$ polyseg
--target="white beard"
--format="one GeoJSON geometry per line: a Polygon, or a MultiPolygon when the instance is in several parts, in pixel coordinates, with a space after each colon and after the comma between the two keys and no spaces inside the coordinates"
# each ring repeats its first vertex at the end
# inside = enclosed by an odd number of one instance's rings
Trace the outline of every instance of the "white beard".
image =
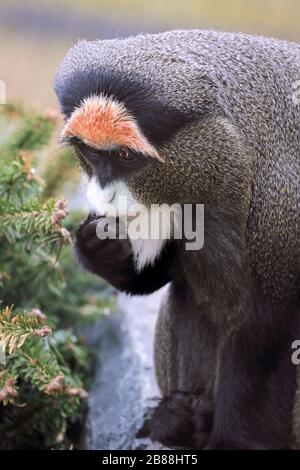
{"type": "MultiPolygon", "coordinates": [[[[159,231],[158,227],[153,228],[156,237],[147,238],[142,235],[140,238],[132,238],[130,235],[130,224],[134,223],[134,219],[130,219],[130,208],[141,204],[133,197],[125,183],[119,182],[105,188],[102,188],[94,176],[86,184],[86,195],[91,209],[99,216],[103,215],[110,216],[110,207],[113,211],[113,215],[117,214],[119,218],[128,219],[128,236],[131,241],[136,269],[140,271],[147,265],[152,264],[160,254],[167,239],[171,238],[172,229],[170,221],[168,217],[164,217],[159,231]],[[117,203],[122,195],[122,204],[117,203]],[[123,204],[123,200],[126,200],[126,204],[123,204]]],[[[148,226],[150,214],[150,210],[143,205],[139,215],[140,227],[148,226]]],[[[159,221],[158,212],[161,212],[158,206],[151,209],[151,213],[155,221],[159,221]]],[[[151,226],[151,234],[153,233],[151,226]]]]}

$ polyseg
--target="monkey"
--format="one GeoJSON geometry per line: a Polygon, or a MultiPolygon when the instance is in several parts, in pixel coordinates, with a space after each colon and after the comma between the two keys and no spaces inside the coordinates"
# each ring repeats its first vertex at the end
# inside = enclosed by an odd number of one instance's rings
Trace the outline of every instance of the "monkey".
{"type": "Polygon", "coordinates": [[[119,290],[132,295],[145,295],[167,285],[157,321],[154,349],[156,376],[162,396],[152,416],[151,438],[168,446],[202,449],[287,449],[299,446],[299,421],[297,395],[297,369],[291,360],[291,344],[300,334],[300,107],[296,102],[293,88],[300,76],[300,46],[292,42],[243,34],[198,30],[176,30],[157,34],[147,34],[121,39],[90,41],[81,41],[68,52],[56,73],[55,88],[65,120],[61,139],[73,147],[87,176],[87,196],[91,205],[91,212],[78,229],[75,245],[78,257],[85,268],[102,277],[119,290]],[[114,205],[125,194],[129,204],[116,215],[120,222],[133,203],[142,203],[144,220],[154,204],[204,205],[204,244],[200,250],[186,250],[186,240],[173,237],[172,223],[163,225],[163,232],[171,236],[140,241],[127,238],[99,239],[96,225],[107,222],[100,209],[105,203],[114,205]]]}

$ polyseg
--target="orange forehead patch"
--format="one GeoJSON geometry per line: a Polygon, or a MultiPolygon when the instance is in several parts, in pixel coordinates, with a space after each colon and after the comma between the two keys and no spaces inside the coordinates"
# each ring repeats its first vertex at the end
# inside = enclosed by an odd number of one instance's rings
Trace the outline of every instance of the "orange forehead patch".
{"type": "Polygon", "coordinates": [[[151,144],[143,134],[134,118],[129,114],[123,104],[118,102],[112,98],[101,95],[87,98],[81,104],[72,114],[66,123],[62,133],[62,139],[73,137],[78,137],[85,143],[95,148],[101,149],[110,148],[114,146],[125,146],[142,153],[157,159],[162,160],[157,151],[151,144]]]}

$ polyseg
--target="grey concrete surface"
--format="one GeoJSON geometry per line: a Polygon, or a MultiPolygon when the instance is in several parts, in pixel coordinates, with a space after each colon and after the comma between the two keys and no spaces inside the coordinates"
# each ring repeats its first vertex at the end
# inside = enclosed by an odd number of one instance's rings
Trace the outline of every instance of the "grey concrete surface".
{"type": "Polygon", "coordinates": [[[87,449],[115,450],[120,449],[163,449],[158,444],[154,444],[146,437],[135,437],[147,420],[147,417],[155,405],[159,392],[156,384],[153,363],[153,341],[155,324],[162,290],[152,295],[144,297],[131,297],[120,295],[118,313],[104,318],[93,329],[90,338],[96,347],[97,352],[95,368],[95,378],[90,391],[85,433],[83,447],[87,449]]]}

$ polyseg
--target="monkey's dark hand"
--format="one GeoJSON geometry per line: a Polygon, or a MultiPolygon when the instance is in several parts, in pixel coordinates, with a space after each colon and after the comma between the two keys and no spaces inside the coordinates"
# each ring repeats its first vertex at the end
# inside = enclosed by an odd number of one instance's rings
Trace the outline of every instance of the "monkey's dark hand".
{"type": "Polygon", "coordinates": [[[77,232],[75,247],[79,260],[86,269],[102,277],[119,290],[127,290],[127,281],[131,278],[134,267],[131,244],[128,239],[113,239],[109,238],[103,239],[98,238],[96,231],[98,224],[106,225],[106,219],[103,217],[100,218],[91,213],[86,220],[81,224],[77,232]]]}
{"type": "Polygon", "coordinates": [[[142,271],[138,272],[135,267],[134,258],[131,243],[129,239],[111,238],[102,239],[98,238],[96,231],[98,223],[105,225],[107,222],[104,217],[99,218],[94,214],[90,214],[86,220],[81,224],[77,232],[75,245],[75,249],[79,260],[86,269],[102,277],[119,290],[134,294],[147,294],[155,291],[171,280],[170,269],[172,263],[174,252],[173,244],[168,244],[163,250],[161,255],[155,264],[146,266],[142,271]]]}

